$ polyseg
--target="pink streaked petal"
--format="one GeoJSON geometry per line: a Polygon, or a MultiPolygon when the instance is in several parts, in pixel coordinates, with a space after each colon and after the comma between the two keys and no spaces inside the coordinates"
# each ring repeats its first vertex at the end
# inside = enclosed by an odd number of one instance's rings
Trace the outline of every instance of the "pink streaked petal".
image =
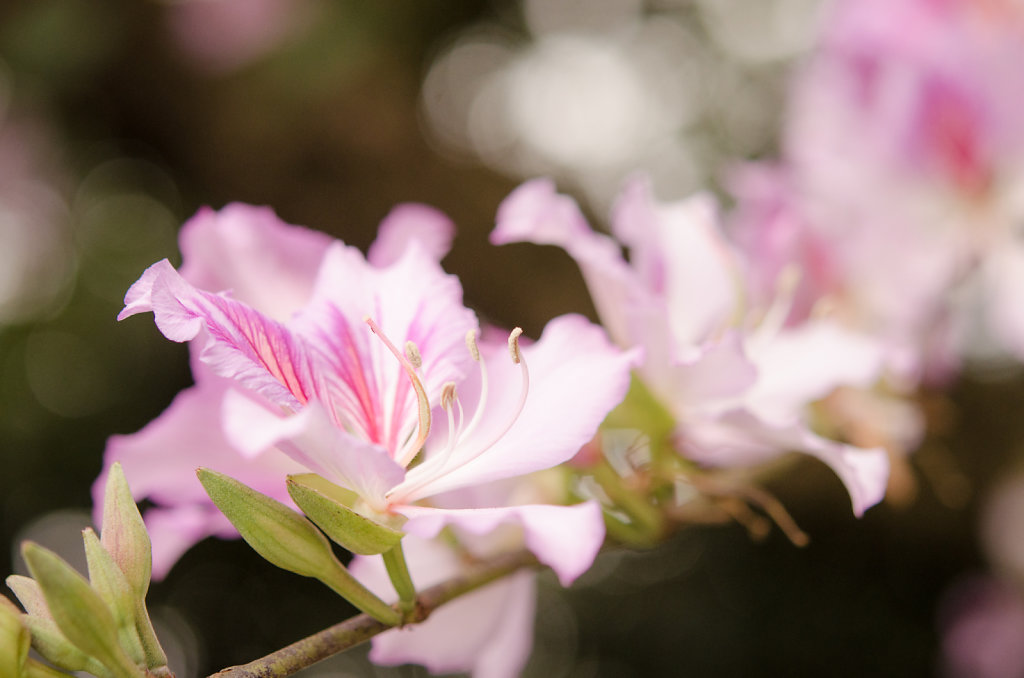
{"type": "Polygon", "coordinates": [[[392,460],[384,448],[355,437],[334,425],[327,412],[317,400],[312,402],[295,415],[282,416],[239,394],[229,393],[224,402],[224,423],[226,436],[243,454],[252,455],[276,447],[307,469],[354,491],[374,507],[383,507],[385,493],[403,480],[405,470],[392,460]]]}
{"type": "Polygon", "coordinates": [[[698,422],[681,429],[679,436],[688,457],[700,462],[715,466],[738,466],[759,463],[791,451],[801,452],[816,457],[831,467],[844,484],[850,496],[854,513],[859,516],[884,497],[889,475],[889,456],[882,448],[859,448],[827,439],[811,432],[803,423],[795,422],[784,424],[760,420],[749,412],[737,410],[725,414],[715,419],[698,422]]]}
{"type": "Polygon", "coordinates": [[[750,350],[757,367],[758,379],[744,400],[761,418],[786,421],[798,416],[805,406],[827,395],[840,386],[870,387],[879,377],[884,363],[884,347],[876,340],[863,334],[850,331],[829,320],[810,320],[801,325],[782,331],[750,350]]]}
{"type": "Polygon", "coordinates": [[[693,345],[704,341],[727,323],[734,313],[740,298],[737,257],[725,239],[718,224],[716,203],[709,195],[700,194],[683,201],[662,204],[656,201],[646,180],[639,178],[630,182],[616,204],[613,215],[614,232],[630,249],[630,262],[648,289],[666,302],[669,323],[676,341],[684,345],[693,345]]]}
{"type": "Polygon", "coordinates": [[[201,357],[220,375],[232,378],[282,406],[298,408],[316,393],[312,353],[282,325],[241,303],[223,296],[201,291],[189,284],[164,260],[150,267],[129,291],[126,299],[127,305],[118,318],[151,309],[158,327],[167,338],[180,342],[193,339],[205,328],[208,339],[201,357]]]}
{"type": "Polygon", "coordinates": [[[322,257],[332,240],[327,234],[282,222],[270,208],[233,203],[218,211],[205,207],[183,225],[179,238],[183,259],[180,275],[197,288],[213,292],[230,291],[232,298],[258,309],[268,316],[284,322],[310,298],[322,257]]]}
{"type": "Polygon", "coordinates": [[[476,316],[462,305],[462,289],[456,277],[444,273],[435,259],[424,251],[417,240],[409,241],[398,261],[381,269],[368,264],[358,251],[337,244],[326,254],[313,303],[295,319],[295,330],[317,347],[327,364],[327,402],[337,416],[372,440],[394,452],[417,425],[417,402],[408,377],[400,363],[364,322],[371,317],[400,351],[409,340],[417,346],[423,361],[421,373],[427,392],[436,398],[444,382],[461,379],[472,361],[464,343],[466,332],[477,327],[476,316]]]}
{"type": "Polygon", "coordinates": [[[451,220],[440,211],[426,205],[409,203],[395,206],[380,224],[377,237],[368,250],[367,260],[376,267],[386,267],[399,260],[410,242],[417,241],[425,253],[437,261],[442,260],[450,251],[455,232],[455,227],[451,220]]]}
{"type": "MultiPolygon", "coordinates": [[[[375,663],[383,665],[422,664],[433,673],[470,672],[474,678],[516,678],[526,663],[532,644],[536,596],[535,575],[531,572],[519,572],[457,599],[434,611],[425,622],[384,633],[374,638],[370,658],[375,663]]],[[[461,563],[453,551],[440,544],[407,536],[402,542],[413,581],[420,590],[462,573],[461,563]]],[[[351,562],[350,571],[371,590],[385,599],[394,600],[396,596],[380,559],[358,556],[351,562]]]]}
{"type": "Polygon", "coordinates": [[[424,538],[434,538],[445,526],[453,526],[475,535],[486,535],[502,524],[515,524],[522,528],[526,545],[542,563],[552,568],[563,586],[568,586],[591,566],[604,540],[605,530],[601,508],[595,501],[572,506],[528,505],[493,508],[441,509],[419,506],[400,506],[393,509],[409,519],[402,528],[408,533],[424,538]]]}
{"type": "Polygon", "coordinates": [[[556,193],[554,183],[545,178],[524,183],[507,197],[499,207],[495,228],[489,238],[494,245],[525,241],[562,247],[578,263],[602,322],[612,337],[620,346],[629,347],[643,342],[644,336],[636,331],[629,314],[639,308],[663,310],[624,260],[619,245],[609,237],[594,232],[586,222],[573,198],[556,193]]]}
{"type": "MultiPolygon", "coordinates": [[[[507,431],[501,435],[515,414],[522,389],[521,367],[510,360],[506,344],[479,346],[490,377],[486,405],[476,430],[461,436],[447,461],[438,451],[447,444],[447,433],[441,428],[427,441],[428,458],[408,474],[407,481],[393,493],[397,501],[409,501],[458,488],[519,475],[552,467],[571,458],[590,440],[608,412],[622,400],[629,386],[630,370],[637,358],[637,351],[621,352],[609,343],[602,329],[580,316],[568,315],[551,320],[539,341],[521,349],[530,372],[530,386],[522,412],[507,431]]],[[[479,376],[460,384],[459,397],[467,413],[473,412],[479,399],[479,376]]]]}

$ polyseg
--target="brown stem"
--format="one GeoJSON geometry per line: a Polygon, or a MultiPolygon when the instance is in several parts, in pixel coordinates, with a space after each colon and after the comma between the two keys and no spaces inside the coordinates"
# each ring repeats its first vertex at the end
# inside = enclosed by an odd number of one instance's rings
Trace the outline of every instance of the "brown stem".
{"type": "MultiPolygon", "coordinates": [[[[230,667],[213,674],[210,678],[278,678],[290,675],[315,663],[360,644],[378,634],[393,628],[374,619],[366,614],[361,614],[325,629],[245,665],[230,667]]],[[[416,607],[413,612],[412,623],[422,622],[437,608],[443,604],[523,568],[537,566],[536,558],[526,550],[502,555],[471,566],[464,574],[424,590],[416,599],[416,607]]]]}

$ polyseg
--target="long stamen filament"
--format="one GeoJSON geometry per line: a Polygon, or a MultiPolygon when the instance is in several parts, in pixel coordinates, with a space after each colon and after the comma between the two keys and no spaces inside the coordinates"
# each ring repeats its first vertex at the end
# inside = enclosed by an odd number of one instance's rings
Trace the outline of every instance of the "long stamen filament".
{"type": "Polygon", "coordinates": [[[411,444],[404,445],[401,450],[397,450],[395,461],[404,467],[408,466],[421,448],[429,433],[431,424],[430,404],[425,390],[416,373],[416,368],[410,358],[421,363],[418,351],[413,344],[410,350],[408,341],[407,347],[410,357],[403,355],[387,337],[372,318],[367,317],[363,319],[374,333],[397,359],[405,371],[416,394],[418,406],[418,434],[411,444]]]}

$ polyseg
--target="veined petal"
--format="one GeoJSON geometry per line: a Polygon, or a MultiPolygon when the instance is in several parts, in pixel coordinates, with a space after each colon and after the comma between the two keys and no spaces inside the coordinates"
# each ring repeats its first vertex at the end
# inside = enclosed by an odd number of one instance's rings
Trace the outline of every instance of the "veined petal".
{"type": "Polygon", "coordinates": [[[477,327],[476,316],[462,305],[462,289],[456,277],[444,273],[434,258],[426,253],[415,239],[407,244],[400,259],[383,269],[368,264],[359,251],[336,244],[326,255],[312,304],[295,318],[294,330],[318,348],[326,364],[325,401],[334,417],[394,453],[417,426],[418,402],[405,370],[378,337],[374,336],[364,321],[369,316],[400,349],[407,341],[415,344],[422,358],[421,377],[428,394],[435,398],[446,381],[461,380],[472,360],[464,345],[466,332],[477,327]]]}
{"type": "Polygon", "coordinates": [[[450,250],[455,233],[454,224],[445,214],[427,205],[408,203],[395,206],[379,225],[378,234],[367,253],[367,260],[376,267],[383,267],[393,264],[401,258],[409,244],[414,241],[418,242],[424,252],[436,261],[442,260],[450,250]]]}
{"type": "Polygon", "coordinates": [[[402,528],[408,533],[424,538],[434,538],[445,526],[454,526],[476,535],[483,535],[491,532],[500,525],[509,523],[521,526],[527,548],[544,564],[552,568],[563,586],[568,586],[591,566],[604,540],[605,530],[601,508],[595,501],[570,506],[540,505],[526,505],[492,508],[444,509],[419,506],[400,506],[393,509],[409,519],[402,528]]]}
{"type": "Polygon", "coordinates": [[[686,447],[687,456],[699,462],[722,467],[748,465],[762,462],[790,451],[802,452],[818,458],[831,467],[847,488],[855,515],[861,516],[866,509],[881,501],[885,494],[890,469],[888,455],[883,448],[860,448],[826,439],[813,433],[802,422],[794,421],[787,424],[763,421],[750,412],[735,410],[713,419],[693,423],[680,429],[679,438],[686,447]]]}
{"type": "MultiPolygon", "coordinates": [[[[534,572],[519,572],[456,599],[435,610],[424,623],[386,632],[373,638],[370,659],[380,665],[421,664],[433,673],[470,672],[474,678],[517,678],[526,664],[532,644],[536,595],[534,572]]],[[[412,579],[420,590],[462,573],[462,566],[456,554],[444,545],[408,536],[402,542],[412,579]]],[[[387,600],[396,597],[380,558],[356,556],[349,569],[369,589],[387,600]]]]}
{"type": "Polygon", "coordinates": [[[321,261],[332,239],[327,234],[286,223],[280,220],[269,207],[257,207],[233,202],[218,211],[203,207],[183,225],[179,237],[183,260],[180,275],[197,288],[213,292],[229,291],[232,297],[279,321],[285,321],[310,298],[321,261]]]}
{"type": "Polygon", "coordinates": [[[298,408],[317,393],[313,353],[284,326],[241,303],[223,296],[196,289],[182,278],[166,259],[151,266],[126,294],[126,306],[118,319],[149,310],[153,312],[157,326],[167,338],[181,342],[193,339],[205,328],[208,337],[202,356],[218,375],[232,378],[282,406],[298,408]]]}
{"type": "MultiPolygon", "coordinates": [[[[510,361],[505,345],[480,344],[480,352],[489,373],[488,400],[475,429],[459,437],[449,454],[441,453],[449,443],[446,429],[440,426],[427,442],[428,455],[424,462],[410,471],[404,484],[393,491],[393,500],[403,503],[465,486],[512,477],[555,466],[571,458],[591,438],[609,411],[622,400],[629,386],[630,370],[637,357],[636,352],[621,352],[609,343],[601,328],[574,314],[552,319],[537,343],[520,348],[532,376],[523,409],[509,428],[509,421],[515,416],[523,388],[521,366],[510,361]]],[[[466,412],[472,412],[480,399],[479,375],[460,384],[459,398],[466,406],[466,412]]]]}
{"type": "Polygon", "coordinates": [[[381,510],[385,508],[384,495],[402,480],[405,475],[404,469],[393,460],[384,448],[356,437],[335,426],[319,401],[312,401],[297,414],[282,416],[237,393],[229,393],[224,402],[224,423],[226,437],[244,454],[257,454],[275,446],[307,469],[355,492],[373,507],[381,510]]]}

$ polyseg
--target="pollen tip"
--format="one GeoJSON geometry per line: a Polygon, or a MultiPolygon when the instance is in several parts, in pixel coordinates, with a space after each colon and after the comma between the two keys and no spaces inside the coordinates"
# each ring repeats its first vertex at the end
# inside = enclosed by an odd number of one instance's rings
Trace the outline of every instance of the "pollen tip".
{"type": "Polygon", "coordinates": [[[465,339],[466,345],[474,361],[479,362],[480,360],[480,355],[476,340],[477,330],[475,329],[470,329],[467,333],[465,339]]]}
{"type": "Polygon", "coordinates": [[[513,362],[517,364],[521,363],[521,355],[518,338],[522,335],[523,331],[520,327],[515,327],[509,335],[508,343],[509,349],[513,362]]]}
{"type": "Polygon", "coordinates": [[[406,357],[415,369],[418,369],[422,367],[422,358],[419,350],[415,343],[411,341],[407,341],[405,345],[405,353],[406,357]]]}
{"type": "Polygon", "coordinates": [[[457,397],[456,386],[455,382],[446,382],[442,388],[440,399],[440,403],[443,409],[447,409],[451,408],[457,397]]]}

